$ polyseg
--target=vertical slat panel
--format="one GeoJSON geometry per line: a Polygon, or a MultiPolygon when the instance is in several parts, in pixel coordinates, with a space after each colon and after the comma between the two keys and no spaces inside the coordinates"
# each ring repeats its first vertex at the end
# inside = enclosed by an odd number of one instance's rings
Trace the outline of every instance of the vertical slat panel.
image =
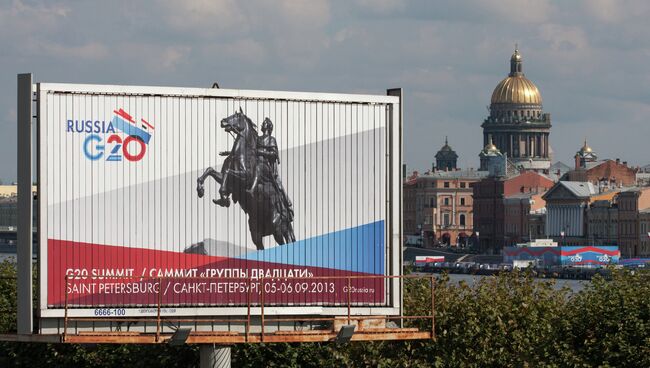
{"type": "MultiPolygon", "coordinates": [[[[46,168],[48,178],[47,237],[57,244],[62,255],[56,268],[60,270],[83,266],[90,272],[116,272],[121,268],[134,270],[133,276],[157,276],[169,271],[213,268],[226,271],[244,269],[249,277],[253,269],[266,268],[277,276],[282,269],[308,269],[317,276],[360,274],[379,274],[399,272],[399,251],[393,246],[400,243],[399,187],[400,165],[399,138],[387,139],[399,133],[399,105],[388,108],[390,104],[310,99],[279,99],[256,97],[219,97],[198,94],[142,95],[119,93],[67,93],[55,91],[47,100],[52,109],[46,113],[46,126],[40,133],[52,130],[46,168]],[[279,155],[278,175],[288,197],[293,203],[296,244],[278,245],[272,234],[264,234],[264,251],[257,253],[249,230],[249,217],[242,209],[242,203],[231,202],[228,208],[215,205],[211,200],[219,198],[220,185],[209,176],[204,183],[204,197],[197,197],[197,179],[209,165],[220,173],[225,157],[218,154],[232,148],[238,133],[228,134],[220,125],[221,120],[236,113],[240,108],[256,124],[259,136],[264,118],[272,119],[279,155]],[[130,115],[136,128],[143,128],[142,118],[154,126],[147,129],[151,136],[142,159],[132,162],[123,154],[140,152],[140,142],[125,143],[131,133],[114,128],[113,132],[97,132],[102,141],[86,146],[89,132],[83,127],[85,121],[111,123],[120,107],[130,115]],[[124,144],[117,151],[122,161],[106,161],[115,146],[106,141],[113,134],[118,135],[124,144]],[[74,132],[65,131],[67,119],[79,120],[83,126],[74,132]],[[89,160],[82,152],[89,147],[92,153],[100,152],[102,144],[105,150],[99,160],[89,160]],[[376,226],[383,227],[385,234],[377,235],[376,226]]],[[[234,291],[205,293],[205,297],[189,292],[180,292],[166,290],[162,301],[169,306],[224,305],[241,305],[245,299],[234,291]]],[[[74,296],[77,305],[152,305],[156,300],[150,293],[118,292],[96,292],[88,297],[74,296]]],[[[268,302],[297,305],[326,303],[340,305],[346,301],[340,285],[329,296],[317,291],[279,292],[269,296],[268,302]]],[[[353,305],[383,304],[384,282],[354,281],[353,286],[379,290],[379,295],[354,295],[353,305]]],[[[52,306],[60,305],[63,288],[52,292],[52,306]]],[[[253,207],[258,215],[273,204],[266,201],[263,207],[253,207]]],[[[267,180],[267,190],[275,190],[275,179],[267,180]]],[[[304,282],[310,284],[321,279],[313,278],[304,282]]],[[[102,283],[96,279],[83,282],[102,283]]],[[[250,181],[241,189],[249,189],[250,181]]]]}

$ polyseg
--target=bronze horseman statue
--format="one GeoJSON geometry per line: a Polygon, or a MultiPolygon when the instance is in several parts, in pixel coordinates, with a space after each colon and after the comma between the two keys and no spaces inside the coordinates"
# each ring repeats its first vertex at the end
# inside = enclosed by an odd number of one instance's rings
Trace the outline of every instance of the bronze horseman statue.
{"type": "Polygon", "coordinates": [[[204,196],[204,180],[210,176],[222,185],[219,190],[220,198],[212,200],[216,204],[227,208],[230,204],[230,195],[234,202],[239,204],[249,218],[249,229],[254,243],[259,250],[264,249],[262,238],[271,234],[279,245],[295,241],[292,224],[294,215],[291,201],[284,189],[278,172],[279,152],[276,140],[272,135],[273,124],[269,117],[265,119],[262,125],[263,136],[258,136],[255,124],[243,112],[240,107],[238,112],[222,120],[221,127],[227,132],[235,135],[235,140],[230,151],[221,152],[220,155],[226,156],[220,173],[209,166],[197,180],[197,191],[199,198],[204,196]]]}

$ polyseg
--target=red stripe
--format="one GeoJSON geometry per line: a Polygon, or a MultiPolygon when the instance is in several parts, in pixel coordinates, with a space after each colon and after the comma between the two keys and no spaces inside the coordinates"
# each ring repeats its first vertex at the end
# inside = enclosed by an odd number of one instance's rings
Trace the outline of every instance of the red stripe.
{"type": "Polygon", "coordinates": [[[118,110],[114,110],[114,113],[123,118],[127,120],[133,124],[135,124],[135,122],[131,116],[121,108],[118,110]]]}
{"type": "Polygon", "coordinates": [[[154,127],[148,123],[148,122],[143,119],[140,120],[149,127],[149,128],[154,129],[154,127]]]}
{"type": "Polygon", "coordinates": [[[612,256],[620,256],[620,252],[619,250],[615,250],[611,251],[604,249],[596,247],[591,246],[587,246],[570,251],[562,251],[561,254],[563,256],[569,256],[574,255],[579,253],[592,252],[602,254],[606,254],[612,256]]]}
{"type": "MultiPolygon", "coordinates": [[[[156,305],[158,298],[165,304],[170,304],[195,306],[199,304],[217,306],[233,304],[246,305],[249,294],[241,288],[251,283],[260,286],[260,279],[233,279],[236,275],[208,275],[210,280],[199,280],[184,276],[159,279],[158,270],[196,270],[197,276],[205,276],[206,270],[244,270],[249,276],[253,276],[252,271],[264,272],[278,270],[308,270],[309,277],[290,280],[264,278],[265,282],[276,288],[270,290],[264,300],[270,304],[345,304],[349,296],[354,303],[381,303],[385,302],[384,281],[375,278],[361,279],[320,279],[316,276],[332,276],[332,269],[317,267],[286,264],[158,250],[86,243],[48,239],[48,305],[62,308],[66,299],[66,286],[65,275],[67,269],[86,270],[90,276],[92,271],[132,269],[133,278],[119,276],[101,279],[91,277],[68,279],[68,286],[74,287],[67,295],[68,302],[78,306],[114,305],[118,306],[141,305],[156,305]],[[223,285],[209,292],[205,290],[195,292],[182,289],[183,285],[192,285],[198,282],[213,283],[223,285]],[[361,290],[368,288],[373,291],[349,294],[343,291],[349,281],[354,288],[361,290]],[[139,292],[131,291],[125,292],[121,285],[137,285],[139,292]],[[146,287],[161,283],[160,294],[146,287]]],[[[338,270],[338,275],[362,276],[371,274],[338,270]]],[[[252,302],[258,302],[260,289],[250,295],[252,302]]]]}
{"type": "Polygon", "coordinates": [[[527,253],[530,255],[535,256],[539,256],[549,252],[556,255],[560,255],[560,251],[555,249],[544,248],[538,251],[531,250],[530,248],[522,248],[516,250],[512,252],[506,252],[507,257],[508,256],[516,256],[521,254],[522,253],[527,253]]]}

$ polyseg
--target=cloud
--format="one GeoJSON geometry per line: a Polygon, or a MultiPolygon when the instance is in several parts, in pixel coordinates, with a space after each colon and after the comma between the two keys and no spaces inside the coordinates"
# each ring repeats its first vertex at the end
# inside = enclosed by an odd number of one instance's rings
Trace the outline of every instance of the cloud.
{"type": "Polygon", "coordinates": [[[501,20],[514,23],[539,23],[548,21],[553,14],[554,8],[549,0],[486,0],[480,1],[475,4],[480,9],[486,13],[498,16],[501,20]]]}
{"type": "Polygon", "coordinates": [[[406,0],[356,0],[357,5],[362,9],[371,12],[379,14],[388,14],[403,10],[406,8],[406,0]]]}
{"type": "Polygon", "coordinates": [[[243,11],[238,1],[234,0],[185,0],[181,1],[169,0],[159,0],[159,4],[163,7],[165,19],[168,25],[179,31],[191,32],[195,36],[206,38],[213,38],[223,33],[229,34],[236,33],[245,33],[249,31],[250,20],[243,11]]]}
{"type": "Polygon", "coordinates": [[[86,60],[100,60],[108,57],[109,53],[108,48],[104,45],[96,42],[92,42],[77,46],[73,45],[66,45],[48,42],[42,42],[37,45],[41,52],[48,56],[50,56],[61,59],[68,59],[72,58],[86,60]]]}
{"type": "Polygon", "coordinates": [[[612,24],[627,21],[634,18],[647,20],[650,13],[650,2],[643,0],[630,0],[623,2],[612,0],[582,0],[582,8],[595,19],[603,22],[612,24]]]}
{"type": "MultiPolygon", "coordinates": [[[[482,148],[480,123],[484,120],[493,88],[507,73],[513,45],[517,41],[524,57],[526,76],[539,86],[544,99],[544,108],[553,118],[551,141],[557,157],[569,163],[585,134],[595,135],[592,146],[604,157],[618,156],[641,164],[648,160],[644,139],[648,134],[650,67],[646,61],[650,56],[650,2],[639,0],[620,2],[589,0],[576,2],[541,0],[358,0],[350,1],[246,0],[156,0],[72,1],[25,0],[0,2],[0,69],[0,110],[15,110],[15,73],[33,71],[39,81],[194,86],[208,87],[216,79],[223,87],[336,92],[385,93],[386,88],[403,86],[405,93],[405,159],[411,168],[429,168],[434,155],[447,134],[463,165],[478,166],[477,152],[482,148]],[[627,144],[607,144],[609,136],[627,144]]],[[[0,178],[11,179],[15,174],[15,159],[0,160],[0,178]]],[[[0,133],[0,147],[15,147],[15,136],[0,133]]],[[[4,113],[0,118],[8,133],[16,120],[4,113]]]]}

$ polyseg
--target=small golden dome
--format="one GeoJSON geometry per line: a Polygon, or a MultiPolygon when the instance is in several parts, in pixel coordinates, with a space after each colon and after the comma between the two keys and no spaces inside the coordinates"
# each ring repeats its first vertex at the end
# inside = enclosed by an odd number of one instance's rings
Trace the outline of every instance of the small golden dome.
{"type": "Polygon", "coordinates": [[[585,139],[584,144],[582,148],[581,148],[579,152],[582,153],[592,153],[593,151],[591,147],[589,146],[588,146],[586,138],[585,139]]]}
{"type": "Polygon", "coordinates": [[[485,146],[483,151],[487,154],[488,153],[499,152],[498,148],[494,145],[491,137],[490,137],[487,145],[485,146]]]}
{"type": "Polygon", "coordinates": [[[542,100],[541,95],[538,89],[533,82],[523,76],[509,76],[502,80],[496,87],[493,92],[491,99],[491,104],[500,103],[525,104],[542,105],[542,100]]]}

